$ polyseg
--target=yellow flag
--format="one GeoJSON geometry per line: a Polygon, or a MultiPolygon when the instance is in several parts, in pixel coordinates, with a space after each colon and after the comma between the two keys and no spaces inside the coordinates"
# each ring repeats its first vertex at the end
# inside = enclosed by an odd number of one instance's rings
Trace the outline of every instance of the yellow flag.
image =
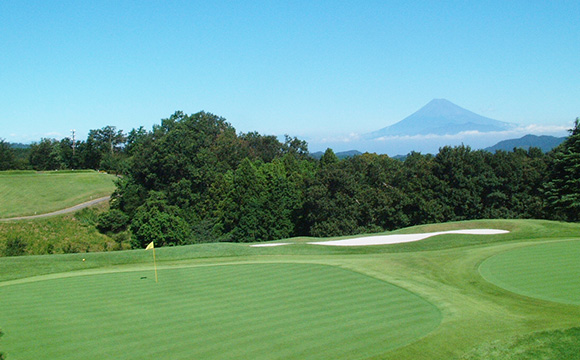
{"type": "Polygon", "coordinates": [[[158,282],[157,269],[156,265],[155,252],[154,243],[152,240],[152,242],[148,244],[145,250],[147,250],[152,249],[153,251],[154,266],[155,270],[155,281],[158,282]]]}

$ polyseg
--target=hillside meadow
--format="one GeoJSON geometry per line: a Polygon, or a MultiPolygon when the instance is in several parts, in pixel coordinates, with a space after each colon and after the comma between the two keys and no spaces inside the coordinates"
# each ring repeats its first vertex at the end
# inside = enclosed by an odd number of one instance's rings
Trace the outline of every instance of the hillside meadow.
{"type": "Polygon", "coordinates": [[[1,171],[0,178],[0,219],[39,214],[47,213],[63,209],[98,198],[111,195],[115,188],[115,176],[94,171],[54,171],[46,172],[24,171],[1,171]]]}
{"type": "Polygon", "coordinates": [[[580,224],[533,220],[479,220],[420,226],[403,229],[387,234],[409,234],[464,229],[502,229],[510,233],[493,235],[441,235],[419,241],[392,245],[343,247],[308,244],[317,241],[345,238],[293,238],[280,240],[289,245],[258,247],[236,243],[213,243],[155,249],[159,282],[155,282],[152,251],[141,250],[0,258],[0,307],[11,311],[0,313],[0,327],[5,334],[0,343],[0,349],[10,359],[79,359],[94,358],[151,359],[163,357],[175,359],[199,358],[210,359],[244,358],[261,359],[493,359],[578,358],[580,343],[580,295],[569,290],[580,288],[580,277],[568,275],[580,272],[578,260],[580,224]],[[538,276],[548,270],[551,276],[538,276]]]}

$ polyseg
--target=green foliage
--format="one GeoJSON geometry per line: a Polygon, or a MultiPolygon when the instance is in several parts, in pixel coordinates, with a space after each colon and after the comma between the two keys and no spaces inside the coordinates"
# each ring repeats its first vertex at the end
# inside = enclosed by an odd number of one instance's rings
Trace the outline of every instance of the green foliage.
{"type": "MultiPolygon", "coordinates": [[[[133,221],[139,208],[144,205],[152,192],[161,193],[167,205],[176,207],[180,211],[168,214],[186,222],[195,241],[260,241],[298,235],[335,236],[395,229],[411,225],[484,218],[547,218],[563,212],[546,213],[546,194],[551,194],[552,203],[568,201],[570,206],[577,204],[570,193],[554,195],[554,190],[564,174],[557,175],[554,184],[547,186],[548,191],[541,193],[548,169],[549,157],[537,149],[490,152],[472,150],[469,146],[443,147],[436,156],[410,153],[403,162],[373,154],[365,154],[339,160],[330,148],[318,161],[309,158],[307,143],[287,135],[283,144],[273,136],[264,136],[254,132],[237,135],[234,128],[221,117],[203,112],[190,115],[178,111],[148,132],[142,128],[129,132],[123,169],[126,176],[118,182],[110,207],[122,211],[133,221]]],[[[574,208],[567,213],[578,214],[574,208]]]]}
{"type": "Polygon", "coordinates": [[[9,236],[4,243],[3,256],[21,256],[26,254],[26,249],[27,245],[23,238],[19,236],[9,236]]]}
{"type": "Polygon", "coordinates": [[[185,220],[179,216],[180,210],[175,206],[169,205],[165,199],[163,193],[153,192],[145,204],[138,208],[130,226],[132,234],[132,246],[135,248],[143,248],[153,240],[157,246],[174,245],[182,245],[192,243],[191,228],[185,220]]]}
{"type": "Polygon", "coordinates": [[[559,146],[552,152],[552,161],[549,168],[549,178],[545,185],[544,191],[549,208],[552,212],[552,218],[560,218],[569,221],[580,221],[580,118],[576,118],[573,129],[570,130],[570,136],[559,146]]]}
{"type": "Polygon", "coordinates": [[[94,227],[97,225],[99,217],[103,212],[103,210],[97,207],[89,207],[80,210],[75,213],[74,217],[81,225],[90,227],[94,227]]]}
{"type": "Polygon", "coordinates": [[[220,178],[212,189],[212,194],[218,201],[215,212],[216,220],[215,232],[221,235],[222,240],[242,242],[250,242],[271,240],[289,237],[295,233],[295,224],[292,219],[301,206],[300,178],[298,174],[292,177],[282,161],[276,161],[265,164],[261,162],[253,163],[246,158],[234,172],[229,172],[220,178]]]}
{"type": "Polygon", "coordinates": [[[79,211],[75,213],[32,220],[11,221],[0,224],[0,255],[6,256],[3,250],[6,246],[6,240],[12,238],[21,238],[26,244],[26,255],[60,254],[73,252],[104,251],[116,250],[122,248],[127,248],[129,242],[125,239],[112,238],[99,233],[94,226],[99,213],[106,210],[107,204],[100,205],[79,211]]]}
{"type": "Polygon", "coordinates": [[[110,211],[102,213],[98,216],[96,226],[99,231],[103,233],[118,233],[127,230],[129,223],[129,218],[126,214],[121,211],[117,209],[111,209],[110,211]]]}
{"type": "Polygon", "coordinates": [[[33,143],[30,148],[29,157],[29,164],[36,170],[56,170],[65,168],[65,164],[63,160],[62,155],[59,150],[59,142],[54,139],[43,138],[39,143],[33,143]]]}
{"type": "Polygon", "coordinates": [[[16,163],[14,150],[10,146],[5,140],[0,138],[0,171],[14,169],[16,163]]]}
{"type": "MultiPolygon", "coordinates": [[[[189,115],[177,112],[147,133],[141,130],[130,132],[130,152],[132,156],[124,179],[118,181],[116,191],[111,202],[111,207],[122,211],[131,218],[132,228],[136,230],[145,219],[156,219],[159,228],[163,222],[179,229],[180,239],[168,239],[167,243],[222,241],[247,241],[266,240],[294,235],[296,227],[296,222],[303,195],[303,182],[300,162],[308,162],[306,143],[295,138],[286,137],[286,143],[282,144],[273,136],[263,136],[256,133],[237,135],[234,128],[222,118],[205,112],[189,115]],[[152,197],[163,200],[164,206],[146,205],[152,197]]],[[[134,246],[140,246],[156,232],[147,227],[134,234],[134,246]]]]}

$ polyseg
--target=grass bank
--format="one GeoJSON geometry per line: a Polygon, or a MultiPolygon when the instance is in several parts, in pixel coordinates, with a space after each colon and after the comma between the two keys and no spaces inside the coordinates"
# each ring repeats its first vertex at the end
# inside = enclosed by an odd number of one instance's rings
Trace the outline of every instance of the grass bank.
{"type": "Polygon", "coordinates": [[[70,207],[97,198],[110,195],[114,190],[114,184],[115,176],[91,171],[61,171],[45,172],[23,171],[6,171],[0,173],[0,218],[7,218],[47,213],[70,207]]]}

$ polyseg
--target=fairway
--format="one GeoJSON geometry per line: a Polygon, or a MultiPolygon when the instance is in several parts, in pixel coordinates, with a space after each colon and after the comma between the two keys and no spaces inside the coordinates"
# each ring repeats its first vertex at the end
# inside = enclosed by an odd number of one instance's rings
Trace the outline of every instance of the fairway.
{"type": "Polygon", "coordinates": [[[24,172],[9,172],[0,172],[0,218],[0,219],[21,216],[47,213],[76,205],[96,198],[110,195],[115,189],[114,176],[93,171],[37,172],[30,171],[24,172]]]}
{"type": "Polygon", "coordinates": [[[580,241],[575,240],[529,246],[501,253],[490,258],[483,262],[480,267],[480,272],[485,279],[499,286],[516,293],[536,298],[569,304],[580,304],[580,241]]]}
{"type": "Polygon", "coordinates": [[[437,328],[442,316],[437,308],[413,293],[375,278],[335,266],[297,263],[250,263],[161,269],[157,284],[151,271],[135,271],[68,277],[0,287],[0,323],[6,335],[2,342],[2,348],[9,358],[28,359],[164,359],[354,359],[378,356],[419,339],[437,328]]]}

